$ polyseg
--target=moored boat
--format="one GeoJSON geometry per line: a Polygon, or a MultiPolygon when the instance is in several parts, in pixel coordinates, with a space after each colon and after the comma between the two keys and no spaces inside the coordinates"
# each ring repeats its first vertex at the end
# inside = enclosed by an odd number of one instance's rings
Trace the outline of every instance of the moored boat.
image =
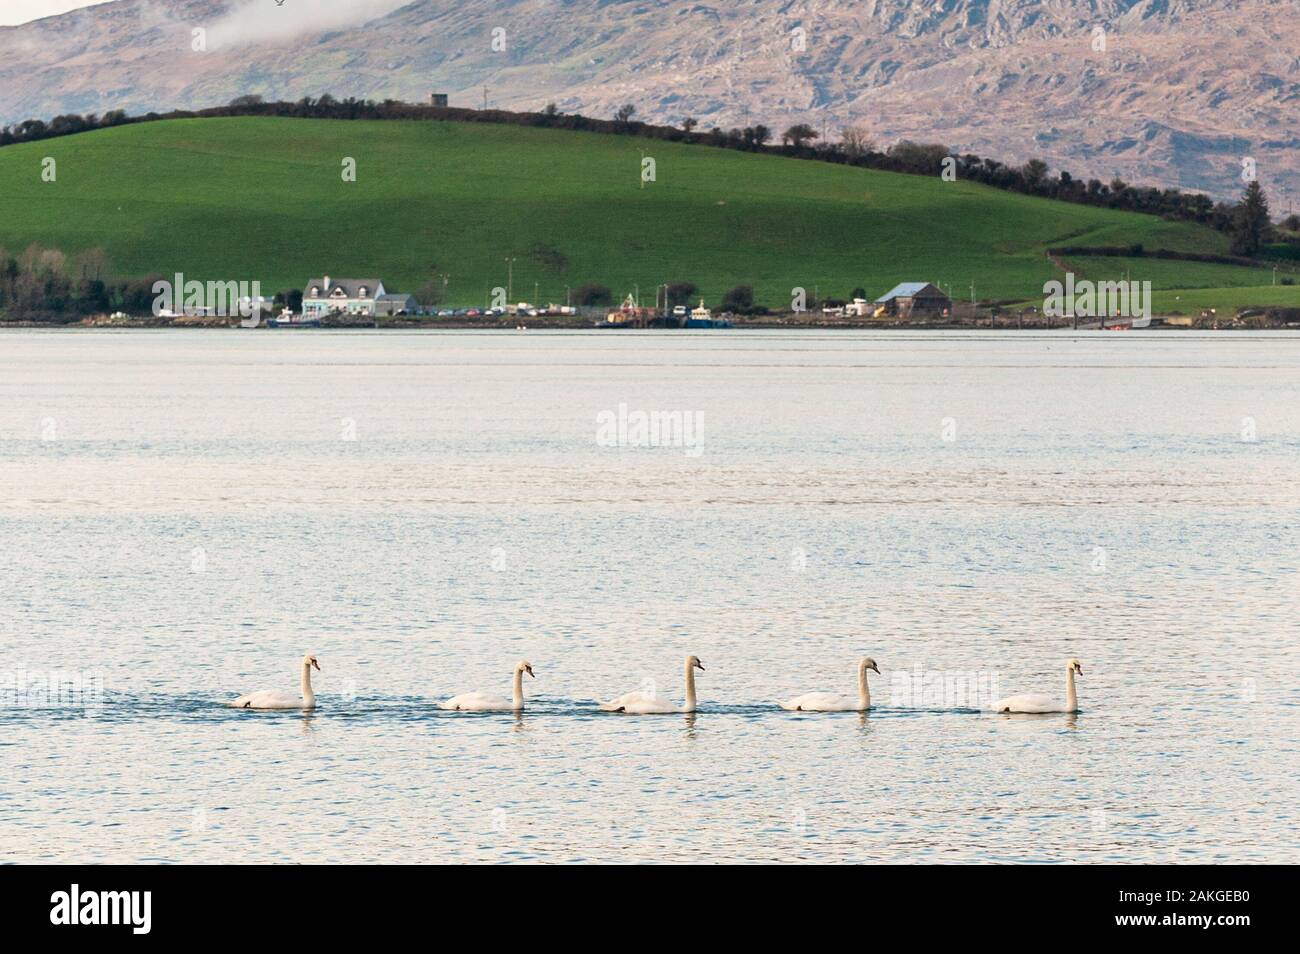
{"type": "Polygon", "coordinates": [[[731,323],[725,319],[714,318],[710,310],[704,304],[703,298],[698,307],[691,310],[689,317],[685,321],[684,327],[691,329],[718,328],[731,328],[731,323]]]}
{"type": "Polygon", "coordinates": [[[268,328],[321,328],[321,322],[319,318],[291,314],[283,311],[280,316],[268,319],[266,323],[268,328]]]}

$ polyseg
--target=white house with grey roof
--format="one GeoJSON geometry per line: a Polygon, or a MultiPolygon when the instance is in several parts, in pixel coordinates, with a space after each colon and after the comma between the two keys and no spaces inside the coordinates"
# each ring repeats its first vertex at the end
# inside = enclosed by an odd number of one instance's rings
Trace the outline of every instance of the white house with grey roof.
{"type": "Polygon", "coordinates": [[[348,278],[334,279],[326,275],[320,278],[310,279],[303,291],[303,314],[306,319],[317,319],[333,314],[363,317],[389,316],[415,312],[418,306],[412,295],[387,292],[382,279],[352,279],[348,278]]]}

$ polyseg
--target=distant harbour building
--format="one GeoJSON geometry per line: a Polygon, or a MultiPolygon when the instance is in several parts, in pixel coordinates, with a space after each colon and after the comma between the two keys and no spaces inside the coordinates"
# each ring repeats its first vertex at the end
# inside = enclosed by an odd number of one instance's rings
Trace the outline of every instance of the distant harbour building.
{"type": "Polygon", "coordinates": [[[302,309],[304,318],[318,319],[331,315],[342,315],[375,318],[414,313],[419,306],[412,295],[397,293],[388,293],[381,279],[332,279],[326,276],[310,279],[304,289],[302,309]]]}
{"type": "Polygon", "coordinates": [[[874,302],[876,317],[890,317],[906,320],[932,319],[944,317],[951,312],[951,299],[933,284],[924,282],[907,282],[899,284],[874,302]]]}
{"type": "Polygon", "coordinates": [[[449,95],[445,93],[435,93],[430,93],[430,104],[435,107],[448,107],[449,103],[449,95]]]}

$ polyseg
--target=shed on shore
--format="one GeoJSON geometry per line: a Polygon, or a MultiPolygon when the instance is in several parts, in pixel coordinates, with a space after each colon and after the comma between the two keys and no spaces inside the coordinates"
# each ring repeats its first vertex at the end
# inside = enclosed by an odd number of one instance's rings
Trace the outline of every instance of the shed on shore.
{"type": "Polygon", "coordinates": [[[933,284],[925,282],[906,282],[897,285],[887,293],[875,301],[877,316],[887,316],[903,319],[923,319],[943,317],[950,312],[952,303],[949,297],[933,284]]]}

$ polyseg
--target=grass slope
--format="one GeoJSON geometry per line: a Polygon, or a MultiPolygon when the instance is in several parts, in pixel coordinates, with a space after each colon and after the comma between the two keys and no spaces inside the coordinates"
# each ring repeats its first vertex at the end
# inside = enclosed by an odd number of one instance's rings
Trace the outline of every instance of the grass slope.
{"type": "MultiPolygon", "coordinates": [[[[102,245],[119,275],[182,272],[200,280],[262,280],[265,291],[302,286],[312,275],[381,276],[392,290],[414,291],[439,272],[450,276],[449,299],[458,304],[482,303],[491,287],[506,284],[506,257],[514,257],[514,297],[563,301],[565,287],[599,281],[622,295],[638,283],[647,302],[659,282],[694,281],[713,302],[732,284],[752,283],[760,303],[787,304],[794,285],[841,298],[859,284],[874,296],[905,279],[942,282],[964,298],[972,281],[980,298],[1034,298],[1056,273],[1042,251],[1048,245],[1144,245],[1207,252],[1225,252],[1226,237],[1199,226],[1009,194],[983,186],[628,137],[480,124],[221,118],[146,123],[0,149],[0,246],[15,251],[34,241],[69,252],[102,245]],[[640,184],[641,155],[656,159],[657,182],[640,184]],[[57,183],[41,182],[42,159],[57,160],[57,183]],[[357,182],[341,180],[345,156],[357,160],[357,182]]],[[[1158,287],[1176,287],[1179,270],[1160,262],[1158,287]]]]}
{"type": "Polygon", "coordinates": [[[1203,288],[1174,288],[1153,292],[1153,309],[1155,313],[1198,316],[1202,309],[1215,309],[1219,315],[1232,315],[1238,308],[1280,306],[1295,308],[1300,306],[1300,286],[1263,285],[1259,287],[1203,288]]]}
{"type": "Polygon", "coordinates": [[[1271,268],[1256,268],[1210,263],[1188,262],[1145,258],[1101,257],[1069,257],[1065,261],[1077,277],[1098,281],[1118,281],[1130,278],[1152,281],[1153,308],[1156,313],[1199,315],[1202,309],[1212,308],[1225,315],[1233,313],[1237,308],[1277,306],[1300,307],[1300,285],[1283,285],[1282,280],[1299,281],[1300,277],[1293,262],[1279,261],[1276,276],[1271,268]]]}
{"type": "MultiPolygon", "coordinates": [[[[1151,281],[1153,288],[1230,288],[1234,286],[1263,286],[1273,284],[1273,269],[1266,267],[1253,267],[1147,258],[1103,257],[1086,257],[1072,256],[1065,259],[1066,264],[1073,270],[1077,278],[1087,278],[1095,281],[1122,280],[1127,277],[1151,281]]],[[[1297,272],[1289,262],[1279,262],[1278,274],[1280,278],[1297,278],[1297,272]]],[[[1300,296],[1300,287],[1295,292],[1300,296]]]]}

